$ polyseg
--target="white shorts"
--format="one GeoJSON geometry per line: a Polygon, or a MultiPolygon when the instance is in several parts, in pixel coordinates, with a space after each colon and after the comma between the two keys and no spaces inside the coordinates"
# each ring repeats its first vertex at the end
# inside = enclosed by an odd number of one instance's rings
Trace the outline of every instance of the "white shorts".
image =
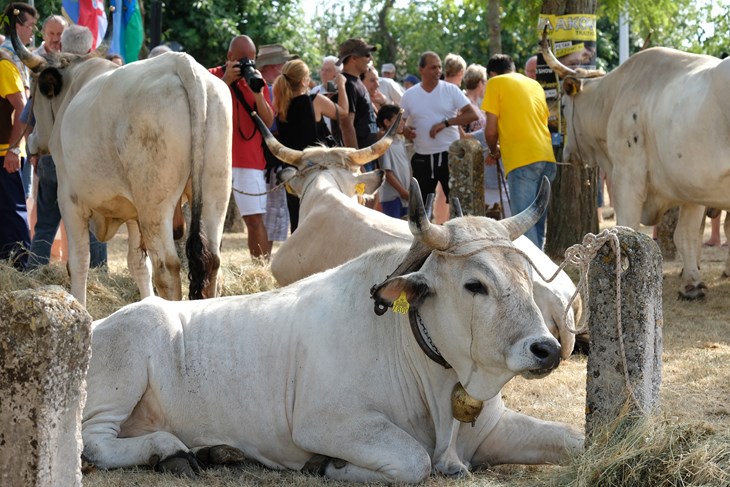
{"type": "Polygon", "coordinates": [[[264,176],[264,170],[233,167],[232,170],[232,184],[234,197],[241,216],[245,216],[266,213],[267,196],[266,195],[267,188],[264,176]],[[253,196],[241,194],[240,191],[252,194],[262,194],[259,196],[253,196]]]}

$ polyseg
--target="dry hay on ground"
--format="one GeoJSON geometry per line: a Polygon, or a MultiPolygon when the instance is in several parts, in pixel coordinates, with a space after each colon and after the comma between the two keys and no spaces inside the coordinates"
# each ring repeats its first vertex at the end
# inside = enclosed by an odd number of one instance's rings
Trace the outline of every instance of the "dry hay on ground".
{"type": "MultiPolygon", "coordinates": [[[[424,484],[429,487],[471,487],[557,485],[586,486],[728,486],[730,481],[730,328],[730,280],[720,277],[728,249],[713,248],[704,250],[702,268],[709,290],[706,301],[691,302],[677,301],[679,262],[664,263],[664,376],[661,391],[661,410],[658,415],[630,430],[622,422],[616,425],[616,431],[564,467],[536,466],[502,466],[480,470],[467,479],[450,479],[434,476],[424,484]]],[[[214,468],[193,479],[182,479],[155,473],[143,467],[105,472],[97,470],[83,477],[86,487],[125,487],[133,485],[216,487],[294,485],[299,487],[344,486],[348,484],[323,480],[316,475],[289,471],[279,472],[248,464],[230,468],[214,468]]],[[[582,426],[584,421],[586,358],[575,355],[551,375],[538,382],[515,378],[503,390],[507,406],[533,416],[582,426]]],[[[102,318],[127,303],[138,299],[138,292],[126,268],[125,242],[117,237],[109,247],[109,272],[91,270],[89,290],[89,311],[95,319],[102,318]]],[[[267,266],[249,260],[244,236],[225,234],[223,247],[222,290],[224,296],[272,289],[276,286],[267,266]]],[[[58,283],[68,289],[69,281],[63,266],[53,265],[36,273],[22,274],[0,264],[0,292],[58,283]]]]}

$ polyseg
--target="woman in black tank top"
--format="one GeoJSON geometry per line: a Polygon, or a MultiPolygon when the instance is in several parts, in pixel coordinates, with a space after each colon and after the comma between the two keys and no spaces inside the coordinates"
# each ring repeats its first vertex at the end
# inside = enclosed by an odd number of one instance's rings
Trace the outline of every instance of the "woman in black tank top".
{"type": "MultiPolygon", "coordinates": [[[[281,74],[276,79],[273,86],[274,99],[273,104],[277,117],[278,139],[284,145],[292,149],[299,150],[319,144],[327,144],[331,134],[322,116],[338,121],[340,117],[348,117],[348,101],[345,89],[346,80],[340,73],[335,80],[339,93],[337,105],[324,95],[319,94],[309,95],[310,70],[304,62],[298,59],[289,61],[283,66],[281,74]]],[[[298,224],[299,202],[297,197],[287,193],[287,204],[290,217],[291,231],[294,232],[298,224]]]]}

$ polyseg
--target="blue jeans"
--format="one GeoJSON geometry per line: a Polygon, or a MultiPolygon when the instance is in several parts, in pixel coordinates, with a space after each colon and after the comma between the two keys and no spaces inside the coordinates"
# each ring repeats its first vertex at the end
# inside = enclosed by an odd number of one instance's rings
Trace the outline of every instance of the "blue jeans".
{"type": "MultiPolygon", "coordinates": [[[[551,183],[554,181],[557,170],[556,164],[551,162],[536,162],[510,171],[507,177],[510,196],[510,207],[513,216],[529,207],[532,203],[537,195],[540,185],[543,176],[547,176],[551,183]]],[[[547,210],[538,221],[535,226],[528,230],[524,235],[530,239],[539,249],[543,250],[547,215],[547,210]]]]}
{"type": "Polygon", "coordinates": [[[394,218],[400,218],[406,215],[408,208],[403,206],[400,198],[395,198],[394,200],[386,201],[381,201],[382,213],[394,218]]]}
{"type": "Polygon", "coordinates": [[[11,265],[18,270],[24,270],[28,259],[27,250],[30,245],[30,240],[26,202],[22,180],[20,172],[8,173],[2,166],[5,157],[0,155],[0,260],[12,259],[11,265]]]}
{"type": "MultiPolygon", "coordinates": [[[[57,178],[55,164],[51,156],[44,156],[39,159],[37,166],[38,181],[37,202],[37,220],[35,226],[35,232],[30,247],[30,256],[27,268],[31,270],[48,263],[50,259],[51,248],[61,221],[61,216],[57,196],[57,178]]],[[[103,267],[107,262],[107,248],[106,244],[98,241],[90,231],[90,267],[103,267]]]]}

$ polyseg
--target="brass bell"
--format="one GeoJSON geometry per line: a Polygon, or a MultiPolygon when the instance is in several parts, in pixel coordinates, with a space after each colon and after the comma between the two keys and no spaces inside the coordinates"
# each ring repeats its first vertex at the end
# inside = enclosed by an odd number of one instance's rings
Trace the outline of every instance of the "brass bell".
{"type": "Polygon", "coordinates": [[[483,408],[483,401],[475,399],[468,394],[461,383],[457,383],[454,387],[451,398],[452,406],[452,414],[454,418],[463,423],[470,423],[473,425],[483,408]]]}

